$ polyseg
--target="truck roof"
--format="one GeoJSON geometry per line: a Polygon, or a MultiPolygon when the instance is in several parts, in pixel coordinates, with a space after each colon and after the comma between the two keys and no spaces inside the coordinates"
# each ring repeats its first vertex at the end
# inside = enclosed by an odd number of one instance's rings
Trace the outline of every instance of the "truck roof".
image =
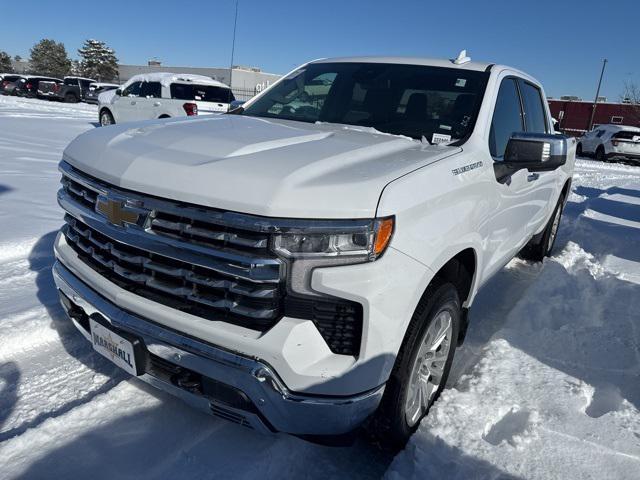
{"type": "Polygon", "coordinates": [[[354,63],[381,63],[404,64],[456,68],[467,70],[484,71],[493,64],[489,63],[469,61],[459,64],[455,64],[453,60],[416,57],[390,56],[361,56],[357,57],[343,57],[319,59],[309,63],[333,63],[337,62],[354,63]]]}
{"type": "Polygon", "coordinates": [[[87,78],[88,77],[72,76],[65,76],[64,79],[74,79],[85,80],[93,82],[95,82],[95,79],[87,78]]]}
{"type": "Polygon", "coordinates": [[[200,85],[205,85],[229,88],[229,86],[223,83],[206,76],[193,74],[187,74],[167,72],[155,72],[153,73],[138,74],[130,78],[127,84],[137,81],[160,82],[164,87],[168,86],[172,83],[196,83],[200,85]]]}
{"type": "Polygon", "coordinates": [[[111,83],[98,82],[94,82],[90,84],[90,86],[103,87],[110,86],[114,87],[118,87],[120,86],[119,84],[111,83]]]}

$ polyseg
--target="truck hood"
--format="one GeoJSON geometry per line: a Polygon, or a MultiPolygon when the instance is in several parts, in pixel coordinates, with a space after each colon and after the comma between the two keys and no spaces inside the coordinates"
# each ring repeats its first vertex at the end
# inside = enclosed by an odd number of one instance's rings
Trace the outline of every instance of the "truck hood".
{"type": "Polygon", "coordinates": [[[312,218],[371,218],[375,216],[377,204],[382,191],[389,182],[416,169],[460,151],[460,147],[432,146],[404,137],[389,135],[370,129],[331,124],[311,124],[234,115],[220,115],[194,119],[142,122],[97,128],[78,137],[65,150],[64,159],[79,170],[119,187],[157,196],[204,206],[273,217],[312,218]]]}

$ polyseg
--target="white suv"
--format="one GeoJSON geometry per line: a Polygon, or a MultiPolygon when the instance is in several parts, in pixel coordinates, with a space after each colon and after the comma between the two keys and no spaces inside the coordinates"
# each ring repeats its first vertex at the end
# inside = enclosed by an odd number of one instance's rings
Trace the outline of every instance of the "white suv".
{"type": "Polygon", "coordinates": [[[327,59],[305,64],[232,113],[187,121],[147,122],[93,130],[78,137],[66,148],[60,167],[63,176],[58,201],[68,215],[55,243],[54,275],[65,310],[96,350],[130,372],[204,410],[262,432],[286,432],[305,437],[348,433],[366,422],[382,441],[401,446],[415,429],[445,385],[456,347],[466,335],[469,311],[480,287],[519,252],[539,261],[551,252],[569,190],[575,157],[575,140],[554,133],[542,86],[530,75],[506,66],[472,62],[462,56],[454,61],[387,57],[327,59]]]}
{"type": "Polygon", "coordinates": [[[134,76],[120,88],[116,90],[114,95],[99,98],[99,121],[103,126],[130,121],[189,116],[201,114],[219,113],[228,112],[230,103],[235,99],[231,90],[227,85],[207,77],[199,75],[166,73],[153,73],[134,76]]]}
{"type": "Polygon", "coordinates": [[[598,161],[613,160],[623,160],[640,161],[640,128],[631,126],[607,124],[598,126],[580,138],[577,147],[577,155],[593,155],[598,161]]]}

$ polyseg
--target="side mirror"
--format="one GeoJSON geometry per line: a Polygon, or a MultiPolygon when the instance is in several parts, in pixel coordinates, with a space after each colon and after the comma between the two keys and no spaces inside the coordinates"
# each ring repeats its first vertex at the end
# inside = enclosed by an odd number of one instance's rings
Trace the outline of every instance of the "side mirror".
{"type": "Polygon", "coordinates": [[[526,169],[532,172],[547,171],[552,171],[566,163],[568,152],[568,137],[557,134],[522,133],[513,133],[507,145],[503,161],[494,163],[494,168],[498,181],[503,181],[507,179],[518,170],[526,169]]]}
{"type": "Polygon", "coordinates": [[[122,95],[122,90],[119,88],[118,87],[115,91],[115,95],[120,96],[122,95]]]}

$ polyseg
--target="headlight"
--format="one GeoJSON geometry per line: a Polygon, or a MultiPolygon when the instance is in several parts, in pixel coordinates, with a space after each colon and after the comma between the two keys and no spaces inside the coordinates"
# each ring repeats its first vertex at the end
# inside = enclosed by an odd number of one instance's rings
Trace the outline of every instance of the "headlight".
{"type": "Polygon", "coordinates": [[[362,263],[376,260],[382,255],[388,246],[394,230],[394,217],[389,217],[368,221],[338,222],[333,223],[323,222],[310,222],[306,227],[298,228],[290,232],[276,234],[273,238],[273,251],[289,260],[289,283],[292,290],[298,293],[318,296],[310,287],[311,275],[313,268],[362,263]]]}

